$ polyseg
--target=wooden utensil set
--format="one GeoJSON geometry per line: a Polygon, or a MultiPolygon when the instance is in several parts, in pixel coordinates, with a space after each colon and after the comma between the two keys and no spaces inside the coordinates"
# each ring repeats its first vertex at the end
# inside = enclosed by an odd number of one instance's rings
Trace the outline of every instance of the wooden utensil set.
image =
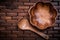
{"type": "Polygon", "coordinates": [[[33,28],[34,25],[37,28],[41,30],[47,29],[47,28],[52,27],[52,25],[54,25],[55,24],[56,16],[57,16],[57,11],[56,10],[51,3],[39,2],[34,5],[30,10],[29,12],[29,22],[27,18],[23,18],[18,22],[18,26],[21,30],[29,30],[34,32],[36,33],[47,40],[49,39],[49,36],[39,31],[38,31],[36,29],[33,28]],[[32,24],[32,25],[29,24],[32,24]],[[33,26],[32,26],[33,25],[33,26]]]}

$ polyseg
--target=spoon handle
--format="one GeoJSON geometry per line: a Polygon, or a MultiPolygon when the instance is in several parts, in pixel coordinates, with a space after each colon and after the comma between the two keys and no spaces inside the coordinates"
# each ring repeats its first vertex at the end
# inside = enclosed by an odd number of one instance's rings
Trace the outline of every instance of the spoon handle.
{"type": "Polygon", "coordinates": [[[42,37],[48,40],[49,38],[49,36],[43,33],[32,28],[31,27],[31,31],[35,32],[36,33],[42,37]]]}

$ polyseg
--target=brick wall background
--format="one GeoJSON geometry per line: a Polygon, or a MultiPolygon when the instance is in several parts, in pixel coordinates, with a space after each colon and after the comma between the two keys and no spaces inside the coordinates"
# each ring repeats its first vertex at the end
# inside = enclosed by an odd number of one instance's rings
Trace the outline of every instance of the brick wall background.
{"type": "Polygon", "coordinates": [[[56,25],[55,23],[54,27],[46,29],[47,30],[42,31],[42,32],[47,34],[51,37],[50,38],[49,40],[59,40],[60,36],[60,31],[59,33],[60,27],[60,0],[0,0],[0,40],[46,40],[44,39],[35,33],[30,31],[26,31],[20,30],[17,26],[18,20],[19,20],[23,17],[28,17],[28,10],[36,3],[40,1],[40,2],[45,1],[43,2],[48,2],[52,3],[57,10],[58,12],[57,20],[56,21],[56,25]]]}

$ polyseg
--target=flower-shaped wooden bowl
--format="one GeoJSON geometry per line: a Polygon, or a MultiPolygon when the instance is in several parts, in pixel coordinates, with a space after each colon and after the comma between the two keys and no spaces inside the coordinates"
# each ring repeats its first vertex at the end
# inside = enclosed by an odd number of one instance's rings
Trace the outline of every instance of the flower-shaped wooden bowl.
{"type": "Polygon", "coordinates": [[[37,2],[39,3],[35,3],[37,4],[31,8],[30,11],[29,16],[30,14],[30,23],[36,27],[42,30],[46,29],[47,28],[52,26],[55,22],[56,17],[57,15],[57,11],[56,10],[51,3],[37,2]]]}

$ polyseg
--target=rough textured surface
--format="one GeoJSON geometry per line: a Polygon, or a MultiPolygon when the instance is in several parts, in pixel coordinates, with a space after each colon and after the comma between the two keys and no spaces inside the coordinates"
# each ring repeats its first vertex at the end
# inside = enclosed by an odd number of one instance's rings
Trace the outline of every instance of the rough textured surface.
{"type": "Polygon", "coordinates": [[[50,37],[50,39],[48,40],[58,40],[60,37],[60,31],[59,33],[60,29],[60,0],[12,0],[14,1],[11,0],[11,3],[10,1],[4,2],[0,2],[0,40],[45,40],[43,38],[33,32],[29,31],[25,31],[21,30],[17,27],[17,22],[23,17],[27,17],[28,16],[28,11],[30,8],[31,7],[35,4],[35,3],[40,1],[41,3],[41,1],[50,2],[54,5],[54,8],[55,6],[58,12],[58,14],[56,22],[55,23],[57,24],[53,25],[56,27],[49,28],[44,31],[41,31],[49,35],[50,37]],[[9,7],[8,6],[11,6],[11,8],[9,7]],[[12,6],[13,3],[14,6],[12,6]],[[7,7],[5,6],[6,4],[7,6],[7,7]],[[26,13],[27,15],[25,15],[26,13]],[[1,5],[2,5],[2,6],[1,7],[1,5]],[[15,8],[15,6],[16,6],[16,7],[15,8]],[[23,8],[23,6],[24,6],[24,7],[23,8]],[[25,7],[26,7],[26,8],[25,9],[25,7]],[[10,13],[11,13],[11,14],[10,15],[10,13]],[[21,14],[21,15],[20,16],[20,14],[21,14]],[[22,15],[23,15],[23,16],[22,17],[22,15]]]}

